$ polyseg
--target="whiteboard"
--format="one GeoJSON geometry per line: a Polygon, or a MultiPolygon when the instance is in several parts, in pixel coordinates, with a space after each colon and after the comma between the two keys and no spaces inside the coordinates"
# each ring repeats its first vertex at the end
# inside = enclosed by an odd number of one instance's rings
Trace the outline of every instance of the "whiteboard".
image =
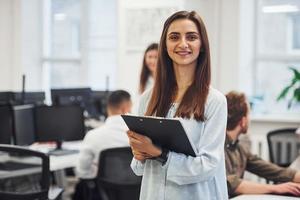
{"type": "Polygon", "coordinates": [[[167,18],[177,11],[178,11],[178,7],[162,7],[158,8],[126,8],[126,28],[125,26],[126,33],[126,47],[127,51],[141,51],[145,50],[148,45],[153,42],[159,43],[159,41],[163,27],[163,25],[167,18]]]}

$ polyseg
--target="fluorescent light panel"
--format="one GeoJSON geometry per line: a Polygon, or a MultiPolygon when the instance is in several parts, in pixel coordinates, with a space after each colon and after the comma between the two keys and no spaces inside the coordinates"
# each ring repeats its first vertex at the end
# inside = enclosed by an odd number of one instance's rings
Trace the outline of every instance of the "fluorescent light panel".
{"type": "Polygon", "coordinates": [[[58,21],[62,21],[66,19],[66,14],[64,13],[58,13],[54,14],[54,19],[58,21]]]}
{"type": "Polygon", "coordinates": [[[299,10],[299,8],[298,7],[294,5],[287,4],[285,5],[280,5],[268,6],[264,6],[262,9],[263,12],[266,13],[283,13],[298,12],[299,10]]]}

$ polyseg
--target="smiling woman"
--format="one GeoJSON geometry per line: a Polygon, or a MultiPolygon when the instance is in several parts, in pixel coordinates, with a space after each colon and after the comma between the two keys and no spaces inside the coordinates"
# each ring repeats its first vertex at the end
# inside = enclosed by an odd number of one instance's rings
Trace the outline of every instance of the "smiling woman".
{"type": "Polygon", "coordinates": [[[133,171],[138,175],[143,177],[140,199],[147,200],[159,200],[206,199],[223,200],[228,199],[226,184],[224,150],[225,133],[227,113],[226,99],[222,94],[210,86],[211,75],[210,54],[208,39],[204,24],[199,15],[195,12],[180,11],[169,17],[164,25],[159,46],[157,70],[153,89],[144,93],[141,98],[139,109],[139,115],[157,116],[168,118],[179,118],[188,136],[195,147],[196,157],[184,155],[156,145],[152,143],[151,139],[133,131],[127,131],[134,158],[131,164],[133,171]]]}
{"type": "Polygon", "coordinates": [[[193,22],[187,19],[181,19],[173,22],[170,26],[168,30],[167,39],[167,48],[168,54],[173,61],[177,68],[181,65],[185,66],[188,65],[192,66],[196,66],[197,59],[199,55],[201,44],[200,36],[198,32],[197,27],[193,22]]]}

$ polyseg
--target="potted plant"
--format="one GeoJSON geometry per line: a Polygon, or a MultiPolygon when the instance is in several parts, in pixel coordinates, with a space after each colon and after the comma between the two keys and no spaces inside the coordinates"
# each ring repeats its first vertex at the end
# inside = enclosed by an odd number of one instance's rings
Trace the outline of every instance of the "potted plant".
{"type": "Polygon", "coordinates": [[[300,103],[300,73],[297,69],[293,67],[289,67],[289,69],[293,71],[294,75],[292,79],[290,84],[283,89],[280,94],[277,98],[277,102],[278,101],[285,98],[290,91],[292,91],[292,97],[289,99],[288,104],[288,108],[289,110],[293,103],[293,102],[297,102],[300,103]]]}

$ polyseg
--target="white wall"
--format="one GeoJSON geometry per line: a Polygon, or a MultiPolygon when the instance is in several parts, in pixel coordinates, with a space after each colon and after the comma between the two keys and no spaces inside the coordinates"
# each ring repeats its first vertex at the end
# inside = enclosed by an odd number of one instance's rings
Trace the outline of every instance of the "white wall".
{"type": "Polygon", "coordinates": [[[41,45],[40,23],[39,21],[41,18],[40,13],[39,0],[29,0],[25,1],[15,0],[0,0],[0,74],[0,90],[4,91],[7,90],[21,90],[22,86],[22,75],[24,72],[27,76],[27,83],[33,87],[26,89],[37,90],[41,89],[41,67],[40,63],[41,45]]]}
{"type": "Polygon", "coordinates": [[[13,88],[13,78],[12,73],[13,75],[12,62],[12,42],[13,22],[13,18],[11,17],[13,12],[11,0],[0,0],[0,54],[0,78],[1,82],[0,86],[0,90],[8,90],[13,88]]]}
{"type": "MultiPolygon", "coordinates": [[[[208,1],[204,0],[188,0],[183,2],[183,9],[190,10],[196,10],[203,19],[206,25],[210,42],[212,66],[212,85],[223,92],[227,92],[234,89],[239,89],[239,78],[236,76],[239,71],[240,62],[239,58],[240,46],[240,23],[239,19],[240,13],[240,0],[234,0],[223,1],[219,0],[212,0],[208,1]]],[[[126,21],[126,15],[125,10],[131,6],[138,7],[148,7],[150,2],[133,0],[122,0],[119,5],[119,56],[118,81],[118,87],[129,90],[133,94],[137,92],[137,88],[143,52],[142,51],[132,52],[126,51],[126,40],[125,35],[127,27],[125,27],[126,21]]],[[[169,3],[166,1],[151,1],[151,6],[162,6],[169,3]]]]}
{"type": "MultiPolygon", "coordinates": [[[[239,64],[239,13],[239,0],[229,0],[225,2],[220,0],[176,0],[161,1],[157,0],[151,1],[127,0],[123,0],[118,2],[118,56],[117,83],[116,88],[128,89],[132,94],[136,94],[143,53],[143,50],[133,51],[128,51],[128,46],[126,46],[126,30],[131,27],[126,27],[126,9],[133,8],[163,7],[174,5],[187,10],[196,10],[202,17],[207,27],[210,42],[212,59],[212,83],[215,87],[224,92],[233,89],[238,89],[238,79],[235,72],[238,72],[239,64]]],[[[0,62],[0,75],[1,79],[0,90],[10,89],[21,90],[21,75],[25,72],[27,76],[28,85],[33,86],[27,89],[35,90],[41,88],[42,85],[40,73],[41,73],[41,17],[40,1],[36,0],[29,0],[25,1],[15,0],[0,0],[1,17],[0,22],[1,31],[0,62]]]]}
{"type": "Polygon", "coordinates": [[[21,57],[21,61],[20,66],[22,69],[22,74],[26,74],[26,89],[32,91],[42,90],[42,64],[41,60],[42,56],[42,7],[42,1],[38,0],[23,0],[21,5],[21,14],[17,16],[20,17],[21,29],[21,35],[19,36],[21,41],[21,57]]]}
{"type": "MultiPolygon", "coordinates": [[[[159,0],[146,1],[134,0],[123,0],[119,1],[118,10],[118,34],[118,58],[117,81],[117,88],[125,89],[131,93],[133,97],[133,100],[137,98],[139,78],[140,70],[141,70],[143,54],[146,47],[135,50],[131,50],[131,48],[127,43],[126,39],[127,35],[126,34],[130,28],[130,22],[126,22],[126,17],[128,9],[151,8],[169,7],[172,5],[180,8],[184,7],[183,0],[167,0],[163,1],[159,0]]],[[[159,42],[160,35],[157,36],[157,41],[149,41],[149,44],[153,42],[159,42]]],[[[137,37],[136,40],[140,40],[137,37]]]]}

